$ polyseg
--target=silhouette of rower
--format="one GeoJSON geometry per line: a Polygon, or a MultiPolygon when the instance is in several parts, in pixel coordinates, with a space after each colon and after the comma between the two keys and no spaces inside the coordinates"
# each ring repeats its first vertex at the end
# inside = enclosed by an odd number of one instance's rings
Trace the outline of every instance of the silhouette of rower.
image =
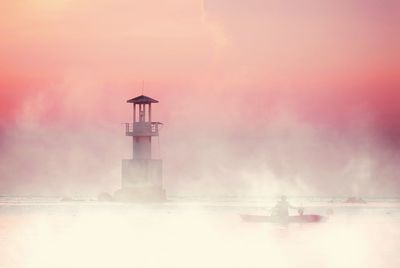
{"type": "MultiPolygon", "coordinates": [[[[289,216],[289,208],[296,209],[296,207],[292,206],[287,200],[286,196],[283,195],[275,206],[274,206],[272,215],[277,217],[281,219],[287,219],[289,216]]],[[[302,212],[301,213],[302,215],[302,212]]]]}

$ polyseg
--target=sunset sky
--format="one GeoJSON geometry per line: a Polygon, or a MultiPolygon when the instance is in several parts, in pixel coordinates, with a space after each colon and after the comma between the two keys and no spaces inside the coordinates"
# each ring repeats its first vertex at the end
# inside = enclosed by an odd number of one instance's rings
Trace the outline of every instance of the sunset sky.
{"type": "Polygon", "coordinates": [[[3,0],[0,6],[0,194],[94,194],[100,191],[112,191],[120,186],[120,159],[130,156],[130,144],[120,123],[130,121],[131,107],[124,101],[141,94],[142,80],[145,84],[144,94],[161,101],[155,108],[155,119],[164,123],[159,141],[154,141],[154,155],[164,159],[164,175],[167,192],[175,194],[257,194],[390,195],[400,194],[400,44],[400,2],[396,0],[278,0],[165,0],[161,1],[103,0],[3,0]]]}

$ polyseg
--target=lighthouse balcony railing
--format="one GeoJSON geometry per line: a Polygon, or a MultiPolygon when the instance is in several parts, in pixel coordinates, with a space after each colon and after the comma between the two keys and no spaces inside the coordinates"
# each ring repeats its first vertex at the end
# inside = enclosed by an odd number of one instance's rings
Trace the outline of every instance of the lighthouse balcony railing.
{"type": "Polygon", "coordinates": [[[156,136],[158,135],[159,125],[162,123],[156,122],[136,122],[134,123],[125,123],[125,128],[126,136],[156,136]]]}

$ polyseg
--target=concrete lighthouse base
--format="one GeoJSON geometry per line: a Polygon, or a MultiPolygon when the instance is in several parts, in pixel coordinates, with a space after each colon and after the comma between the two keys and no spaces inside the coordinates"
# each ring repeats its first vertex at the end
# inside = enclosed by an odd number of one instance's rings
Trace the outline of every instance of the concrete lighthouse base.
{"type": "Polygon", "coordinates": [[[144,159],[127,159],[122,161],[122,188],[114,193],[114,201],[129,202],[162,202],[166,200],[165,190],[163,189],[162,178],[162,160],[144,159]]]}

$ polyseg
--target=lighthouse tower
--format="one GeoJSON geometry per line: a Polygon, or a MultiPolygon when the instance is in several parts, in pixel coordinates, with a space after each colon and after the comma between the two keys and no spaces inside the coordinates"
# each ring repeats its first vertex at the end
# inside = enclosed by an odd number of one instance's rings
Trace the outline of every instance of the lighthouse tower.
{"type": "Polygon", "coordinates": [[[133,117],[131,123],[125,123],[125,130],[126,136],[132,137],[132,158],[122,160],[122,188],[115,193],[115,199],[123,201],[161,201],[165,200],[165,192],[163,188],[162,177],[162,160],[158,159],[152,159],[151,150],[152,137],[159,135],[159,126],[161,123],[152,121],[152,104],[157,103],[159,101],[143,95],[141,95],[127,101],[127,103],[131,103],[133,108],[133,117]]]}

